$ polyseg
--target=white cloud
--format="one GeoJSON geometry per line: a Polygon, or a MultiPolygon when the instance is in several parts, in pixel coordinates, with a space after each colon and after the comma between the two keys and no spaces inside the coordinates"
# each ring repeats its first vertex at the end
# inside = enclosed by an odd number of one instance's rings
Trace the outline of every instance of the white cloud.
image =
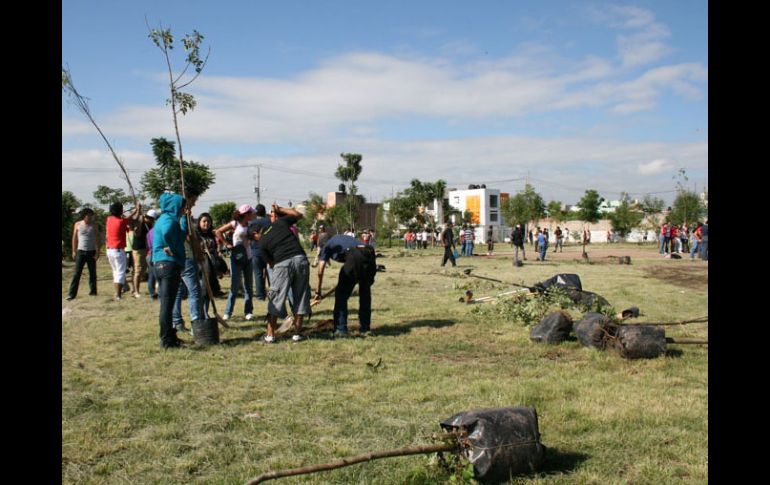
{"type": "Polygon", "coordinates": [[[663,159],[657,159],[647,163],[639,163],[637,172],[643,175],[648,175],[657,174],[665,171],[672,170],[672,164],[663,159]]]}
{"type": "MultiPolygon", "coordinates": [[[[620,191],[634,193],[655,192],[674,187],[671,178],[675,166],[667,160],[676,160],[676,166],[686,166],[692,181],[707,180],[708,142],[674,143],[629,142],[592,137],[566,137],[481,136],[455,139],[401,141],[352,138],[332,138],[298,155],[265,157],[233,157],[224,146],[220,155],[204,157],[192,150],[188,155],[189,159],[203,160],[212,167],[248,165],[244,168],[215,169],[216,183],[201,199],[198,207],[204,211],[212,203],[230,200],[241,203],[256,201],[253,189],[256,163],[266,164],[261,171],[262,203],[275,201],[281,203],[302,201],[312,191],[323,195],[336,189],[339,181],[332,176],[340,160],[340,147],[363,154],[363,171],[359,183],[361,193],[376,202],[406,187],[412,178],[430,181],[442,178],[458,189],[471,184],[529,176],[538,180],[533,184],[544,197],[574,204],[587,188],[596,188],[603,196],[615,198],[620,191]]],[[[107,154],[79,151],[63,153],[63,159],[77,160],[79,166],[99,166],[107,169],[98,173],[62,171],[62,189],[72,191],[83,200],[91,200],[91,194],[98,184],[126,188],[125,183],[117,177],[117,167],[107,154]]],[[[126,154],[127,165],[144,169],[154,165],[149,151],[145,154],[126,154]]],[[[493,186],[504,191],[515,191],[522,188],[523,181],[498,183],[493,186]]],[[[141,174],[131,172],[132,181],[137,185],[141,174]]]]}
{"type": "Polygon", "coordinates": [[[672,35],[666,25],[656,21],[654,13],[649,10],[633,6],[612,5],[604,8],[592,7],[586,9],[587,17],[597,23],[619,30],[631,32],[617,35],[618,54],[622,65],[627,68],[640,66],[654,62],[668,55],[673,50],[663,41],[672,35]]]}
{"type": "MultiPolygon", "coordinates": [[[[276,143],[326,138],[351,124],[377,129],[374,124],[386,119],[490,120],[520,118],[528,115],[582,107],[606,108],[618,113],[627,113],[651,108],[667,89],[694,99],[700,95],[700,85],[707,80],[707,70],[697,63],[651,68],[633,80],[619,81],[613,79],[615,73],[609,61],[593,56],[571,62],[556,58],[546,47],[531,44],[520,48],[516,54],[501,59],[478,61],[456,66],[441,60],[401,58],[377,53],[354,53],[333,58],[293,79],[284,80],[264,78],[203,77],[193,86],[198,106],[191,115],[180,117],[180,123],[187,138],[212,142],[276,143]]],[[[107,136],[128,136],[144,139],[159,136],[173,137],[169,111],[164,107],[128,106],[99,122],[107,136]]],[[[63,136],[84,134],[93,128],[70,117],[63,121],[63,136]]]]}

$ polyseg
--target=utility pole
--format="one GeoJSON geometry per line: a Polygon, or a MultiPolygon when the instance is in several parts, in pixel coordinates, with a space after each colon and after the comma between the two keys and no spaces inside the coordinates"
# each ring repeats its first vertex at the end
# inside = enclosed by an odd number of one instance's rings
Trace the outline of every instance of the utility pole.
{"type": "Polygon", "coordinates": [[[256,180],[256,186],[254,187],[254,191],[256,194],[257,204],[260,204],[261,189],[260,188],[260,166],[258,163],[256,166],[257,174],[254,176],[256,180]]]}

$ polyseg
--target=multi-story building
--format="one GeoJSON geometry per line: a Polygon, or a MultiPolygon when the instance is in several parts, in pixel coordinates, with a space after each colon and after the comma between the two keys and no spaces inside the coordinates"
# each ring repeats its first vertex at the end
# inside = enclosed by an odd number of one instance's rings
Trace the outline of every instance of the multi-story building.
{"type": "MultiPolygon", "coordinates": [[[[498,189],[493,189],[482,186],[471,185],[468,189],[450,189],[445,193],[445,197],[452,208],[457,210],[462,214],[466,212],[471,212],[471,223],[474,227],[475,241],[482,243],[487,243],[488,228],[492,227],[494,241],[503,241],[508,230],[503,221],[501,206],[509,197],[509,193],[502,192],[498,189]]],[[[455,224],[462,224],[462,216],[454,215],[450,217],[455,224]]],[[[440,220],[443,215],[439,213],[436,220],[440,220]]],[[[434,205],[439,205],[435,200],[434,205]]]]}

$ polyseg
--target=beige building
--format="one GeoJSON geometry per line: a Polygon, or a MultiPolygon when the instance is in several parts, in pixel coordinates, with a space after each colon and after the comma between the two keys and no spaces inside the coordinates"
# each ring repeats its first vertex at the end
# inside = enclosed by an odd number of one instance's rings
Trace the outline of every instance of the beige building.
{"type": "MultiPolygon", "coordinates": [[[[366,228],[374,230],[376,226],[376,216],[377,210],[380,204],[374,203],[360,203],[360,195],[359,198],[358,214],[355,223],[356,231],[366,228]]],[[[348,195],[341,192],[328,192],[326,206],[331,207],[344,203],[346,198],[348,195]]]]}

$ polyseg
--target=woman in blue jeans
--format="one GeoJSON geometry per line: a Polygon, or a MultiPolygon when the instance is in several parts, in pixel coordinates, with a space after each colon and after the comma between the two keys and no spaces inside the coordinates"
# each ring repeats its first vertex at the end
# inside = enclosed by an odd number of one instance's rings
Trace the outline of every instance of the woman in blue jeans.
{"type": "Polygon", "coordinates": [[[158,291],[160,303],[159,319],[160,335],[160,346],[165,349],[179,347],[181,343],[172,324],[172,313],[177,293],[181,280],[181,272],[185,262],[184,243],[184,233],[179,223],[179,219],[183,213],[184,201],[181,195],[165,193],[160,196],[161,214],[155,226],[152,247],[152,257],[155,274],[159,285],[158,291]]]}
{"type": "Polygon", "coordinates": [[[231,317],[239,288],[243,278],[243,283],[245,303],[244,310],[246,320],[253,320],[253,274],[251,266],[252,251],[250,242],[251,238],[248,228],[249,223],[254,217],[256,212],[249,204],[244,204],[234,211],[232,216],[233,220],[223,225],[214,232],[219,240],[226,241],[225,234],[232,231],[232,244],[226,243],[227,247],[231,250],[230,260],[231,284],[223,319],[227,320],[231,317]]]}

